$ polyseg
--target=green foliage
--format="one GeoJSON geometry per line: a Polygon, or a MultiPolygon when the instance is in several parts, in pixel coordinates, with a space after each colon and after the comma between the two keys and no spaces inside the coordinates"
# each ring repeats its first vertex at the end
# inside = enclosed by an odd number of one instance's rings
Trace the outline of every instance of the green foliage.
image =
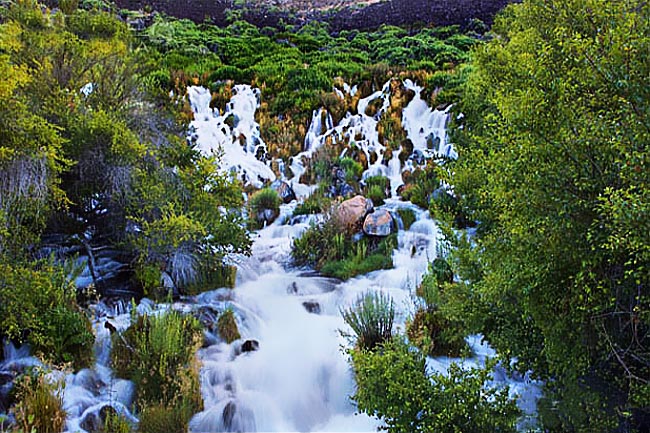
{"type": "Polygon", "coordinates": [[[357,241],[353,240],[353,229],[339,226],[335,219],[327,217],[325,221],[317,225],[313,225],[303,233],[301,237],[294,240],[292,251],[292,256],[296,264],[303,266],[312,266],[326,275],[342,279],[347,279],[357,275],[380,269],[387,269],[393,267],[392,252],[396,245],[397,241],[395,234],[381,239],[369,238],[363,238],[357,241]]]}
{"type": "Polygon", "coordinates": [[[340,310],[344,320],[352,329],[355,334],[356,340],[356,347],[360,350],[372,350],[381,345],[391,340],[393,333],[393,324],[395,313],[393,301],[389,296],[381,292],[368,292],[358,298],[354,304],[347,309],[340,310]]]}
{"type": "Polygon", "coordinates": [[[415,212],[412,210],[408,208],[398,208],[397,212],[399,216],[402,221],[404,228],[404,230],[408,230],[411,226],[416,220],[415,212]]]}
{"type": "Polygon", "coordinates": [[[229,344],[241,337],[238,328],[233,309],[226,309],[220,316],[217,322],[217,328],[219,335],[225,342],[229,344]]]}
{"type": "Polygon", "coordinates": [[[293,214],[294,216],[301,215],[306,215],[311,214],[322,213],[327,211],[331,205],[332,200],[326,197],[320,189],[308,197],[302,202],[298,204],[294,210],[293,214]]]}
{"type": "Polygon", "coordinates": [[[646,3],[590,0],[552,1],[531,0],[508,8],[495,23],[492,42],[477,48],[458,109],[466,115],[454,138],[462,157],[450,167],[450,179],[464,212],[479,223],[473,243],[457,239],[456,263],[462,281],[469,282],[471,304],[465,305],[479,316],[474,332],[481,332],[500,354],[518,359],[518,367],[552,379],[560,400],[557,404],[556,429],[563,431],[614,431],[648,417],[647,399],[642,407],[635,402],[636,389],[650,378],[647,335],[650,328],[650,301],[647,292],[650,261],[648,209],[648,168],[650,63],[646,54],[650,43],[650,6],[646,3]],[[599,394],[601,416],[587,419],[569,396],[581,388],[599,394]]]}
{"type": "Polygon", "coordinates": [[[381,418],[385,424],[383,428],[390,432],[461,432],[465,433],[504,432],[516,432],[516,423],[519,413],[514,401],[509,398],[507,389],[498,389],[487,385],[490,379],[490,365],[483,369],[464,369],[452,363],[447,375],[438,373],[428,374],[425,369],[425,357],[418,351],[412,350],[400,339],[386,341],[379,349],[372,351],[354,349],[349,351],[355,375],[357,390],[353,397],[360,411],[381,418]]]}
{"type": "Polygon", "coordinates": [[[380,206],[384,204],[384,200],[389,197],[390,193],[390,183],[389,179],[383,176],[373,176],[364,180],[365,184],[365,197],[370,198],[375,206],[380,206]]]}
{"type": "Polygon", "coordinates": [[[167,405],[159,403],[155,403],[145,406],[139,414],[140,418],[138,433],[186,433],[188,422],[197,410],[196,403],[184,398],[172,405],[167,405]]]}
{"type": "Polygon", "coordinates": [[[13,410],[16,417],[17,424],[24,432],[57,433],[62,432],[65,426],[66,413],[63,407],[63,400],[60,389],[60,385],[56,383],[50,383],[43,372],[35,371],[21,376],[16,384],[17,403],[13,410]]]}
{"type": "Polygon", "coordinates": [[[277,192],[272,188],[264,188],[255,192],[250,198],[248,205],[252,223],[257,228],[261,228],[266,223],[272,222],[279,214],[280,205],[282,202],[277,192]],[[267,219],[266,215],[266,211],[270,211],[272,217],[267,219]]]}
{"type": "Polygon", "coordinates": [[[345,171],[346,175],[346,181],[350,182],[359,180],[363,172],[363,165],[353,159],[349,157],[343,157],[338,160],[338,165],[345,171]]]}
{"type": "Polygon", "coordinates": [[[136,405],[144,415],[149,406],[161,406],[172,411],[174,407],[187,407],[188,416],[177,421],[179,425],[186,427],[192,413],[200,410],[201,402],[197,363],[195,353],[202,343],[201,327],[197,320],[191,316],[185,316],[175,311],[168,311],[158,315],[137,317],[127,330],[113,336],[112,364],[116,375],[133,381],[136,386],[136,405]]]}
{"type": "Polygon", "coordinates": [[[130,433],[133,431],[131,423],[123,416],[116,413],[110,410],[107,414],[99,433],[130,433]]]}
{"type": "Polygon", "coordinates": [[[400,196],[405,200],[410,201],[414,204],[424,209],[428,209],[429,207],[431,194],[440,187],[440,181],[437,167],[434,162],[429,162],[425,168],[417,168],[415,171],[405,178],[405,182],[406,186],[400,196]]]}
{"type": "Polygon", "coordinates": [[[68,274],[64,268],[55,264],[50,260],[20,264],[10,264],[0,261],[0,296],[3,301],[0,305],[0,335],[21,343],[29,343],[36,355],[45,360],[56,364],[71,363],[76,370],[91,365],[94,338],[89,321],[76,304],[76,290],[73,282],[68,279],[68,274]]]}

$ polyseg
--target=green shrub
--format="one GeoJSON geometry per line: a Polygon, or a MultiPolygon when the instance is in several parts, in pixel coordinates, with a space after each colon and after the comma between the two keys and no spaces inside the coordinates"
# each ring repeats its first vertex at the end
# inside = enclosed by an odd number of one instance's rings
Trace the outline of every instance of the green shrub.
{"type": "Polygon", "coordinates": [[[263,188],[252,195],[249,201],[250,218],[254,228],[260,228],[266,223],[270,223],[279,215],[279,211],[281,200],[277,192],[271,188],[263,188]],[[270,211],[271,215],[266,215],[266,211],[270,211]]]}
{"type": "Polygon", "coordinates": [[[32,372],[21,377],[16,384],[16,393],[18,402],[14,408],[17,425],[25,432],[52,433],[61,433],[65,426],[66,413],[63,408],[63,399],[60,392],[60,384],[50,384],[42,372],[32,372]]]}
{"type": "Polygon", "coordinates": [[[152,404],[161,404],[167,406],[172,406],[186,400],[193,402],[194,409],[198,410],[201,401],[197,365],[195,353],[202,343],[202,334],[199,322],[191,316],[185,316],[175,311],[169,311],[159,315],[138,317],[125,332],[113,335],[112,365],[117,376],[133,380],[136,386],[136,405],[142,410],[152,404]]]}
{"type": "Polygon", "coordinates": [[[383,205],[386,197],[385,190],[381,188],[381,187],[377,185],[373,185],[368,188],[366,193],[366,197],[372,200],[372,201],[375,206],[379,206],[383,205]]]}
{"type": "Polygon", "coordinates": [[[92,365],[94,337],[90,322],[77,305],[76,300],[76,288],[68,276],[69,272],[51,260],[47,260],[18,264],[0,263],[0,336],[24,343],[29,343],[35,354],[44,360],[55,364],[70,363],[76,370],[92,365]]]}
{"type": "Polygon", "coordinates": [[[156,403],[148,405],[142,408],[139,414],[140,421],[138,431],[140,433],[186,433],[189,421],[196,411],[197,407],[196,403],[183,398],[175,404],[171,405],[156,403]]]}
{"type": "Polygon", "coordinates": [[[356,345],[359,349],[366,350],[371,350],[380,345],[388,341],[392,338],[392,328],[395,312],[392,299],[388,296],[380,292],[370,292],[358,298],[354,305],[347,309],[341,310],[344,321],[351,327],[356,337],[356,345]]]}
{"type": "Polygon", "coordinates": [[[408,208],[400,208],[396,211],[401,219],[403,224],[404,230],[409,230],[412,224],[416,221],[416,217],[414,211],[408,208]]]}
{"type": "Polygon", "coordinates": [[[385,342],[380,350],[371,351],[355,349],[349,350],[357,386],[354,396],[359,411],[378,417],[386,424],[383,428],[389,433],[410,432],[515,433],[519,412],[513,399],[509,398],[507,388],[488,387],[493,363],[488,363],[485,368],[464,369],[452,363],[447,375],[436,373],[429,375],[426,371],[425,358],[422,353],[411,348],[401,340],[393,339],[385,342]]]}
{"type": "Polygon", "coordinates": [[[412,320],[408,321],[406,331],[410,342],[429,356],[442,356],[457,357],[467,354],[469,349],[465,340],[462,324],[450,320],[446,318],[442,311],[434,307],[420,308],[415,314],[412,320]]]}
{"type": "Polygon", "coordinates": [[[227,343],[229,344],[241,337],[238,328],[234,313],[232,309],[228,308],[221,314],[217,322],[217,328],[219,336],[227,343]]]}
{"type": "Polygon", "coordinates": [[[361,178],[363,171],[363,167],[360,163],[349,157],[342,157],[338,162],[339,166],[346,172],[346,181],[350,182],[352,181],[356,181],[361,178]]]}
{"type": "Polygon", "coordinates": [[[308,197],[302,202],[298,204],[294,210],[293,214],[294,216],[320,213],[324,212],[328,210],[331,204],[332,200],[324,195],[320,189],[308,197]]]}
{"type": "Polygon", "coordinates": [[[123,416],[112,411],[108,411],[110,412],[107,414],[99,433],[132,433],[132,426],[130,422],[123,416]]]}

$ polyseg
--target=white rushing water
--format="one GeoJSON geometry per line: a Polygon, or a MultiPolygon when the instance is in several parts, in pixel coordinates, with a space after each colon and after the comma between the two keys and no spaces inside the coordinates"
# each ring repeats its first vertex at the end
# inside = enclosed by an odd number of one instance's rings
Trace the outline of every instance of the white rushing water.
{"type": "MultiPolygon", "coordinates": [[[[398,231],[398,244],[393,252],[394,269],[377,271],[342,282],[320,276],[308,270],[292,268],[290,257],[292,243],[318,216],[290,217],[297,202],[282,206],[280,217],[271,225],[256,233],[251,257],[234,257],[239,270],[235,289],[217,289],[170,306],[145,300],[137,307],[139,312],[174,308],[184,311],[206,310],[218,313],[230,308],[235,312],[241,335],[239,340],[227,345],[216,334],[206,331],[206,345],[199,352],[204,410],[193,417],[190,423],[190,432],[261,431],[344,431],[375,432],[381,421],[358,413],[350,399],[355,386],[345,349],[350,343],[340,332],[352,333],[339,314],[367,292],[381,292],[390,296],[397,307],[396,332],[404,331],[405,321],[415,312],[414,292],[439,248],[439,231],[427,211],[392,197],[383,207],[397,217],[397,208],[409,208],[417,218],[409,230],[398,231]]],[[[204,87],[188,87],[188,98],[195,116],[189,135],[190,142],[206,155],[220,155],[220,169],[234,172],[246,183],[259,187],[276,177],[268,164],[265,145],[254,117],[260,102],[260,91],[245,84],[233,87],[233,96],[223,111],[209,107],[213,95],[204,87]]],[[[383,88],[358,101],[358,114],[348,113],[335,125],[330,114],[324,108],[314,111],[302,152],[286,162],[295,176],[288,180],[299,199],[311,193],[313,186],[297,183],[307,161],[330,139],[345,142],[364,153],[370,164],[362,176],[384,175],[390,179],[393,197],[401,184],[403,170],[412,170],[418,163],[415,158],[407,158],[404,165],[399,158],[402,148],[393,151],[390,161],[385,161],[386,144],[380,141],[376,126],[390,106],[390,81],[383,88]],[[368,116],[365,109],[372,103],[379,107],[374,116],[368,116]]],[[[99,304],[93,328],[97,337],[95,366],[72,375],[52,374],[64,383],[64,405],[68,415],[66,432],[91,432],[104,406],[110,406],[134,422],[138,420],[131,412],[134,391],[132,382],[115,378],[109,366],[110,338],[107,322],[118,330],[126,329],[130,320],[128,307],[111,309],[99,304]]],[[[402,85],[415,94],[402,112],[402,123],[414,149],[426,158],[456,158],[457,154],[447,139],[445,128],[450,111],[432,110],[421,97],[422,88],[407,79],[402,85]]],[[[496,368],[493,383],[498,386],[508,385],[526,413],[533,414],[541,387],[527,377],[510,378],[502,368],[496,368]]],[[[444,358],[427,359],[427,368],[444,373],[453,361],[469,366],[481,365],[495,353],[475,336],[468,339],[474,357],[464,360],[444,358]]],[[[20,371],[39,361],[8,347],[0,371],[20,371]]],[[[358,90],[345,84],[338,97],[353,96],[358,90]]]]}

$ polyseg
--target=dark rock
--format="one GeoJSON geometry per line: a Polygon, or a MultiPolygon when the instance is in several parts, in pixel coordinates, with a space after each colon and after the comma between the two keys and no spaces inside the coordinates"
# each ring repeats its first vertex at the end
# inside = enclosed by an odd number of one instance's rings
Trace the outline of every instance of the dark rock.
{"type": "Polygon", "coordinates": [[[398,186],[396,190],[396,193],[400,196],[401,196],[407,185],[403,184],[399,186],[398,186]]]}
{"type": "Polygon", "coordinates": [[[342,196],[343,197],[347,197],[351,196],[356,193],[355,192],[354,188],[350,185],[347,183],[342,183],[338,188],[338,195],[342,196]]]}
{"type": "Polygon", "coordinates": [[[85,430],[91,432],[102,431],[105,421],[109,414],[115,415],[117,413],[115,409],[109,405],[106,405],[101,408],[98,413],[94,412],[88,413],[80,423],[80,427],[85,430]]]}
{"type": "Polygon", "coordinates": [[[287,288],[287,293],[292,294],[297,294],[298,292],[298,286],[296,282],[294,280],[287,288]]]}
{"type": "Polygon", "coordinates": [[[242,344],[241,348],[241,352],[243,353],[255,351],[259,349],[259,342],[256,340],[247,340],[242,344]]]}
{"type": "Polygon", "coordinates": [[[146,26],[145,21],[143,18],[139,17],[137,18],[131,18],[127,19],[127,24],[133,29],[137,31],[139,31],[144,30],[146,26]]]}
{"type": "Polygon", "coordinates": [[[233,420],[235,416],[237,409],[236,405],[234,401],[230,401],[224,408],[222,416],[223,418],[223,423],[226,431],[230,431],[233,424],[233,420]]]}
{"type": "Polygon", "coordinates": [[[321,314],[321,309],[319,303],[315,301],[306,301],[302,303],[302,304],[309,313],[317,314],[321,314]]]}
{"type": "Polygon", "coordinates": [[[281,199],[284,203],[289,203],[294,200],[296,200],[296,196],[295,193],[291,187],[287,182],[280,180],[276,180],[271,184],[271,188],[273,188],[278,194],[281,199]]]}
{"type": "Polygon", "coordinates": [[[382,209],[367,215],[363,225],[363,232],[368,235],[377,236],[387,236],[393,233],[395,225],[394,220],[390,213],[386,210],[382,209]]]}

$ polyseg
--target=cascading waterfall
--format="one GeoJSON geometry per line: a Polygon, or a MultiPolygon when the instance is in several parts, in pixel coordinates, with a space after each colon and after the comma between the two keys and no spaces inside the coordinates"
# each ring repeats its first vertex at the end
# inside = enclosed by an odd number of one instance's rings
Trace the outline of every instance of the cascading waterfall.
{"type": "MultiPolygon", "coordinates": [[[[383,292],[392,298],[396,306],[396,330],[404,330],[406,320],[415,310],[414,292],[438,251],[438,229],[428,212],[396,198],[390,198],[383,206],[399,221],[398,208],[408,208],[414,212],[416,220],[409,229],[398,231],[398,244],[393,252],[394,269],[377,271],[343,282],[291,267],[291,242],[321,216],[290,217],[297,202],[282,205],[280,218],[256,234],[251,257],[232,257],[239,270],[235,289],[217,289],[173,305],[157,304],[145,300],[137,307],[138,313],[173,308],[188,312],[234,310],[242,338],[228,345],[212,332],[206,330],[205,345],[199,352],[204,410],[193,417],[190,423],[190,432],[246,431],[376,431],[381,421],[363,414],[357,414],[349,396],[354,393],[354,382],[344,349],[351,343],[340,333],[352,333],[339,313],[367,292],[383,292]]],[[[211,92],[203,87],[188,87],[188,97],[196,119],[191,123],[190,141],[205,155],[221,155],[221,169],[236,172],[242,180],[258,187],[276,177],[265,160],[266,148],[254,118],[260,100],[259,90],[245,85],[233,87],[233,96],[222,114],[210,108],[211,92]]],[[[390,85],[388,81],[382,89],[358,101],[358,114],[348,113],[336,126],[325,109],[315,110],[302,153],[293,157],[291,168],[294,176],[290,181],[299,198],[307,195],[314,187],[298,184],[300,176],[304,171],[303,160],[312,158],[317,149],[326,144],[329,136],[358,147],[371,162],[363,177],[380,174],[389,177],[393,197],[402,182],[402,173],[418,164],[414,157],[402,164],[399,157],[403,149],[393,150],[391,160],[384,161],[385,145],[378,140],[377,123],[389,107],[390,85]],[[366,114],[366,108],[378,98],[382,101],[373,117],[366,114]]],[[[109,328],[123,330],[130,325],[129,308],[110,309],[101,303],[95,307],[96,361],[95,368],[57,377],[65,382],[64,405],[68,413],[66,432],[84,432],[94,429],[103,407],[110,406],[134,422],[138,421],[131,412],[134,387],[132,382],[115,378],[109,367],[110,339],[109,328]]],[[[458,157],[452,145],[448,143],[445,128],[449,111],[431,110],[420,96],[422,88],[406,79],[403,86],[416,94],[403,110],[402,123],[415,151],[427,158],[458,157]]],[[[526,413],[534,413],[540,386],[526,377],[510,377],[501,369],[496,369],[493,384],[508,384],[526,413]]],[[[12,374],[38,361],[8,347],[0,371],[12,374]]],[[[475,357],[461,361],[467,365],[481,364],[495,353],[476,336],[468,339],[475,357]]],[[[446,371],[453,360],[448,358],[428,358],[427,365],[431,370],[446,371]]],[[[354,96],[358,89],[345,84],[338,97],[354,96]]]]}
{"type": "Polygon", "coordinates": [[[267,181],[274,181],[276,176],[267,164],[263,161],[266,156],[266,146],[260,135],[260,127],[253,117],[260,102],[260,90],[247,85],[237,85],[232,88],[233,94],[222,115],[210,108],[211,92],[204,87],[192,86],[188,88],[188,95],[191,107],[196,118],[190,125],[190,131],[189,140],[204,154],[209,156],[214,155],[220,157],[220,168],[225,171],[235,172],[243,182],[259,188],[267,181]]]}

